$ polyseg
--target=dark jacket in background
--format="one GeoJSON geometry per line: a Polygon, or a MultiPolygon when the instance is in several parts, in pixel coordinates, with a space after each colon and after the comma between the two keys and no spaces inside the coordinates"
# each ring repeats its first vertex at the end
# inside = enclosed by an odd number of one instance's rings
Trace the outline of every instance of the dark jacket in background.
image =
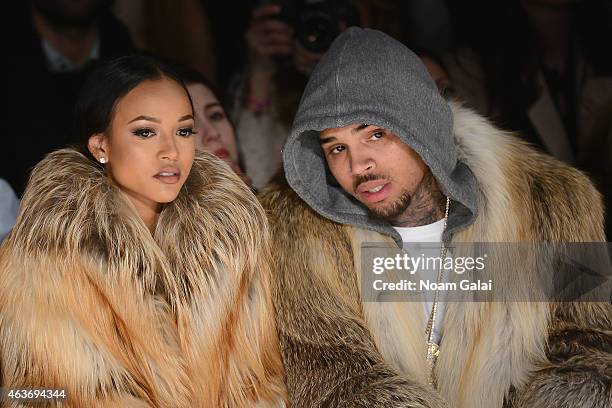
{"type": "MultiPolygon", "coordinates": [[[[0,37],[0,46],[3,54],[0,81],[5,106],[0,112],[0,127],[2,138],[0,153],[0,177],[8,181],[19,196],[22,194],[31,168],[48,153],[72,143],[76,141],[72,131],[74,106],[78,91],[84,79],[95,64],[90,62],[78,72],[62,73],[54,73],[50,71],[42,47],[41,39],[32,22],[30,10],[26,4],[6,7],[3,13],[0,37]]],[[[100,60],[108,59],[133,52],[134,48],[126,27],[109,13],[99,19],[100,60]]]]}

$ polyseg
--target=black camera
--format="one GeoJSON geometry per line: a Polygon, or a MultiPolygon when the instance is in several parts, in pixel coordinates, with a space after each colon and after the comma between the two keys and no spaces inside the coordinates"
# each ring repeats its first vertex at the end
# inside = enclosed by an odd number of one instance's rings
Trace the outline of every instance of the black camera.
{"type": "Polygon", "coordinates": [[[306,50],[317,53],[323,52],[327,50],[335,38],[339,35],[341,22],[345,23],[347,27],[359,24],[358,12],[350,0],[289,0],[280,2],[282,9],[281,13],[276,17],[292,26],[295,31],[297,40],[306,50]]]}

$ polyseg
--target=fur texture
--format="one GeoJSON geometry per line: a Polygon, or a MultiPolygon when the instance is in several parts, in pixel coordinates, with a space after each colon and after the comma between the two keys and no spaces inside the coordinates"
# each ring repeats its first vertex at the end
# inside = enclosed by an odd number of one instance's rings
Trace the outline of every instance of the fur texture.
{"type": "MultiPolygon", "coordinates": [[[[421,304],[414,302],[392,303],[360,302],[360,247],[363,242],[393,242],[389,238],[373,232],[334,223],[314,213],[281,179],[261,195],[262,204],[269,211],[275,246],[275,300],[278,313],[278,326],[289,394],[296,406],[389,407],[434,407],[445,406],[466,408],[495,407],[609,407],[612,396],[612,308],[609,303],[484,302],[447,302],[442,329],[441,353],[437,366],[438,389],[426,386],[425,337],[425,318],[421,304]]],[[[588,179],[580,172],[533,150],[513,136],[491,126],[486,120],[453,103],[455,139],[459,155],[473,171],[479,183],[479,216],[475,223],[453,237],[453,242],[604,242],[601,198],[588,179]]],[[[495,277],[497,285],[514,290],[531,290],[534,268],[533,259],[522,259],[520,264],[495,277]]]]}
{"type": "Polygon", "coordinates": [[[51,154],[34,169],[15,228],[0,249],[0,342],[2,386],[13,388],[62,388],[67,390],[69,407],[267,407],[283,405],[284,387],[269,286],[269,234],[264,212],[252,194],[225,164],[207,154],[197,158],[187,181],[175,202],[164,205],[153,237],[126,198],[97,165],[76,151],[66,149],[51,154]]]}

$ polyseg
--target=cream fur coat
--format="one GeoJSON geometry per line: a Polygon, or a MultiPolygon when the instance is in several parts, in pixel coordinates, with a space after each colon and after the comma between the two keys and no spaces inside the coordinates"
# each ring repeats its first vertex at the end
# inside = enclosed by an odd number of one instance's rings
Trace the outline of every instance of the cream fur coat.
{"type": "MultiPolygon", "coordinates": [[[[274,262],[275,301],[278,312],[278,326],[289,394],[297,407],[447,407],[468,408],[535,407],[612,407],[612,309],[609,303],[551,303],[539,302],[489,303],[448,302],[443,320],[441,352],[436,369],[438,385],[436,390],[426,384],[427,370],[425,355],[425,318],[421,303],[367,303],[360,300],[360,247],[363,242],[393,241],[377,233],[335,223],[316,214],[281,180],[262,193],[261,199],[270,216],[276,251],[274,262]]],[[[452,103],[455,140],[459,155],[475,174],[479,187],[479,215],[475,223],[453,236],[453,242],[603,242],[603,214],[600,195],[582,173],[528,147],[512,135],[500,131],[472,112],[452,103]]],[[[527,283],[534,272],[528,261],[519,259],[511,275],[497,277],[500,285],[527,283]]]]}

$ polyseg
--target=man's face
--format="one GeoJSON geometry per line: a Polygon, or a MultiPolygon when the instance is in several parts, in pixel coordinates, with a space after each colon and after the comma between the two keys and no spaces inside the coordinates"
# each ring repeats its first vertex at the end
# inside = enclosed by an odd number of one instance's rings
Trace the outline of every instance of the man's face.
{"type": "Polygon", "coordinates": [[[344,127],[327,129],[320,133],[320,142],[331,172],[343,189],[362,203],[379,217],[392,221],[400,216],[408,207],[414,194],[422,183],[424,176],[430,174],[429,169],[416,152],[398,138],[395,134],[375,125],[353,124],[344,127]]]}

